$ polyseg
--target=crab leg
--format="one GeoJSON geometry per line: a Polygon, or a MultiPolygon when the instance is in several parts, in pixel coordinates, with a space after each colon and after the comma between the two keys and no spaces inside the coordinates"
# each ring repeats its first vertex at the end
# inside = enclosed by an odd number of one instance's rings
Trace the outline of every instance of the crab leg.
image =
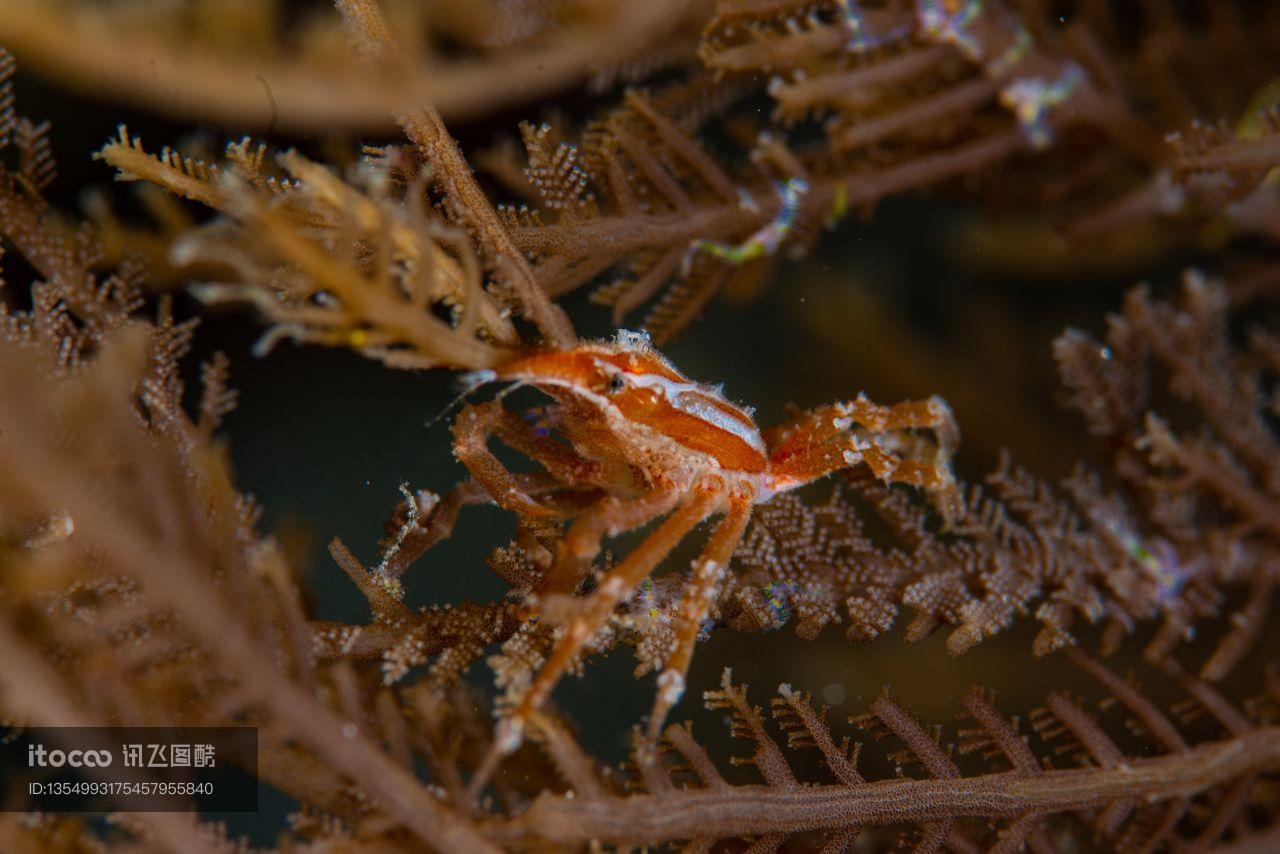
{"type": "Polygon", "coordinates": [[[932,461],[902,457],[872,440],[868,441],[852,436],[845,436],[836,441],[829,441],[793,454],[783,462],[777,463],[773,473],[775,486],[788,489],[816,480],[840,470],[864,463],[877,478],[885,482],[902,483],[919,487],[946,500],[955,489],[954,480],[949,467],[949,452],[940,445],[932,461]]]}
{"type": "Polygon", "coordinates": [[[891,406],[878,405],[861,395],[854,400],[821,407],[805,414],[801,420],[771,432],[772,457],[775,463],[785,463],[790,455],[807,453],[814,445],[828,441],[845,433],[855,424],[875,433],[913,429],[931,429],[935,432],[939,446],[952,450],[958,443],[958,432],[950,409],[942,398],[936,396],[926,400],[902,402],[891,406]]]}
{"type": "Polygon", "coordinates": [[[630,501],[609,496],[574,521],[558,547],[554,563],[542,578],[535,591],[539,596],[551,593],[572,593],[582,580],[591,564],[601,550],[602,539],[606,536],[614,536],[639,527],[670,511],[680,498],[680,493],[670,488],[661,489],[630,501]]]}
{"type": "Polygon", "coordinates": [[[944,462],[932,463],[914,459],[903,459],[875,444],[864,443],[845,453],[845,466],[857,461],[865,462],[877,478],[885,482],[897,482],[919,487],[929,491],[952,488],[955,480],[944,462]]]}
{"type": "Polygon", "coordinates": [[[853,451],[855,444],[849,437],[844,437],[841,441],[835,442],[831,441],[790,454],[783,460],[776,460],[772,474],[776,480],[798,485],[814,481],[850,465],[845,455],[846,451],[853,451]]]}
{"type": "Polygon", "coordinates": [[[578,613],[569,620],[549,656],[514,710],[498,725],[493,744],[474,775],[469,788],[472,796],[478,796],[502,757],[514,751],[523,741],[526,724],[545,702],[563,674],[573,663],[585,645],[606,622],[621,600],[647,577],[664,557],[695,527],[716,510],[725,489],[724,482],[717,479],[713,482],[704,481],[695,486],[689,500],[677,509],[633,551],[607,575],[600,585],[584,600],[578,613]]]}
{"type": "Polygon", "coordinates": [[[897,429],[932,428],[939,431],[939,436],[956,432],[953,418],[950,408],[940,396],[934,396],[926,400],[906,401],[888,406],[877,404],[860,395],[856,400],[836,405],[837,414],[875,432],[884,432],[897,429]]]}
{"type": "Polygon", "coordinates": [[[575,484],[590,479],[591,468],[589,463],[574,456],[550,440],[541,440],[524,429],[525,425],[513,423],[514,416],[503,408],[499,400],[465,407],[454,422],[455,454],[472,475],[489,493],[496,504],[524,516],[547,517],[558,515],[555,511],[538,502],[522,489],[515,475],[506,468],[488,448],[488,437],[496,434],[506,443],[536,460],[560,481],[575,484]]]}
{"type": "Polygon", "coordinates": [[[599,475],[599,467],[594,463],[582,457],[565,445],[552,439],[545,431],[540,433],[522,416],[503,407],[501,401],[494,400],[481,405],[492,410],[486,417],[490,419],[492,434],[505,444],[538,463],[561,483],[577,486],[587,484],[595,486],[599,475]]]}
{"type": "MultiPolygon", "coordinates": [[[[380,571],[390,579],[399,578],[408,567],[428,550],[451,535],[462,507],[492,503],[493,499],[489,491],[475,479],[468,479],[460,483],[442,498],[416,526],[406,531],[394,541],[395,554],[386,556],[380,566],[380,571]]],[[[545,472],[515,475],[516,483],[523,493],[532,495],[553,492],[561,486],[545,472]]]]}
{"type": "Polygon", "coordinates": [[[753,498],[752,494],[739,494],[732,497],[726,516],[719,524],[701,554],[694,562],[693,578],[687,586],[679,604],[679,615],[675,630],[676,639],[675,646],[657,680],[658,691],[650,717],[648,730],[651,742],[656,742],[668,713],[683,694],[687,674],[701,627],[724,576],[733,553],[744,533],[752,512],[753,498]]]}
{"type": "Polygon", "coordinates": [[[608,573],[599,586],[584,600],[578,613],[567,622],[564,632],[517,707],[508,720],[518,720],[522,726],[532,712],[541,707],[563,673],[572,663],[583,647],[604,624],[622,599],[644,580],[667,554],[698,524],[713,512],[722,488],[696,487],[691,499],[676,510],[631,553],[608,573]]]}
{"type": "Polygon", "coordinates": [[[911,484],[930,490],[949,490],[953,484],[948,467],[951,452],[958,443],[958,432],[949,408],[941,398],[905,402],[890,406],[881,406],[861,396],[854,400],[819,408],[774,434],[771,455],[773,472],[778,482],[797,486],[864,461],[880,480],[911,484]],[[927,428],[933,431],[935,444],[932,461],[900,456],[883,443],[893,432],[927,428]],[[870,440],[849,433],[856,426],[879,436],[870,440]]]}

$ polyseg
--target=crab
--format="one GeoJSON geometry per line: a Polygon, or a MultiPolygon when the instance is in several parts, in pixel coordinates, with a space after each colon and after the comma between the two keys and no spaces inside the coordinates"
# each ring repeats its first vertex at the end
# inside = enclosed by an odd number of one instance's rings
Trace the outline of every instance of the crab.
{"type": "Polygon", "coordinates": [[[511,710],[499,721],[493,752],[503,756],[522,744],[524,729],[611,614],[656,570],[665,557],[703,521],[721,516],[692,567],[677,608],[674,648],[663,663],[648,728],[655,740],[669,711],[681,697],[696,642],[755,506],[844,468],[865,465],[881,480],[919,486],[945,505],[955,499],[949,460],[959,437],[949,406],[939,397],[881,407],[864,396],[802,412],[781,426],[761,431],[750,410],[728,401],[720,388],[697,383],[680,372],[640,333],[620,332],[613,341],[583,343],[566,350],[534,352],[465,378],[468,391],[494,383],[533,386],[556,401],[536,423],[504,407],[501,398],[464,407],[454,422],[455,454],[466,468],[487,498],[526,520],[566,520],[569,524],[528,598],[532,615],[551,596],[574,596],[588,576],[605,540],[662,520],[641,543],[615,564],[575,604],[543,665],[511,710]],[[488,448],[493,436],[543,466],[538,477],[513,474],[488,448]],[[575,498],[555,500],[556,491],[575,498]]]}

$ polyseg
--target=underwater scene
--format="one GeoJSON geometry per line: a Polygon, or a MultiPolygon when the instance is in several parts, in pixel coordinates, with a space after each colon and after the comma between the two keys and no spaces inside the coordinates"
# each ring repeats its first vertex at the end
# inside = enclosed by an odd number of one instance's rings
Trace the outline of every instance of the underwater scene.
{"type": "Polygon", "coordinates": [[[1280,2],[1170,0],[0,0],[0,852],[825,852],[1280,852],[1280,179],[1280,2]]]}

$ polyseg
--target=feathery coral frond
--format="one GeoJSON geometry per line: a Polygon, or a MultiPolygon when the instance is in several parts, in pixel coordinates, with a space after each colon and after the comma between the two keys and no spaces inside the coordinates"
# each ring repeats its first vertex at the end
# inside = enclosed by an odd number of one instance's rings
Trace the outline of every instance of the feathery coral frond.
{"type": "MultiPolygon", "coordinates": [[[[1232,824],[1249,825],[1246,806],[1280,767],[1276,736],[1269,724],[1249,724],[1240,732],[1225,730],[1191,745],[1173,728],[1155,755],[1124,754],[1086,708],[1057,694],[1036,717],[1037,726],[1048,738],[1070,732],[1094,747],[1095,753],[1065,757],[1043,767],[1033,759],[1024,738],[994,705],[989,694],[975,687],[963,701],[975,729],[966,731],[967,745],[991,745],[982,766],[962,772],[946,748],[893,696],[886,694],[852,722],[861,730],[904,746],[899,758],[919,769],[887,779],[863,778],[843,754],[832,752],[833,736],[804,700],[784,685],[774,709],[784,730],[800,709],[827,756],[838,756],[826,769],[836,779],[798,783],[784,752],[741,686],[733,685],[726,671],[723,689],[706,693],[708,709],[731,708],[734,735],[751,742],[761,782],[724,786],[714,771],[704,784],[674,790],[665,783],[633,794],[613,795],[596,786],[575,786],[571,792],[542,794],[525,812],[494,826],[500,839],[536,838],[560,846],[594,840],[617,845],[654,845],[679,841],[707,846],[719,840],[738,839],[774,847],[801,833],[817,833],[846,844],[862,832],[887,845],[895,828],[914,827],[916,848],[963,847],[1005,851],[1075,840],[1086,841],[1096,832],[1126,848],[1154,849],[1183,839],[1206,845],[1217,842],[1232,824]],[[1193,799],[1218,807],[1198,813],[1189,809],[1193,799]]],[[[1093,660],[1075,655],[1076,662],[1121,704],[1144,715],[1160,730],[1171,726],[1139,693],[1093,660]]],[[[692,751],[688,729],[672,726],[666,736],[683,755],[692,751]]],[[[657,768],[650,775],[673,774],[674,768],[657,768]]]]}

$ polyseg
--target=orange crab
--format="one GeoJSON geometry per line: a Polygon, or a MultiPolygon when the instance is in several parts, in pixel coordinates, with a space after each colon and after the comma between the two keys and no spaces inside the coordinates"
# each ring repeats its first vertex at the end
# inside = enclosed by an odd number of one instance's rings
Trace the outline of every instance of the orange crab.
{"type": "Polygon", "coordinates": [[[841,469],[864,463],[882,480],[917,485],[945,500],[954,490],[949,458],[959,436],[947,404],[939,397],[884,407],[860,397],[806,412],[782,426],[761,432],[750,411],[728,401],[719,388],[696,383],[679,372],[638,333],[621,332],[614,341],[579,344],[571,349],[535,353],[468,377],[471,389],[497,381],[533,386],[556,400],[548,424],[538,430],[498,400],[465,407],[454,423],[455,453],[493,502],[524,516],[574,517],[530,598],[533,610],[543,596],[575,593],[601,550],[603,540],[666,517],[646,539],[605,574],[567,620],[547,660],[513,710],[499,723],[494,753],[505,754],[520,745],[526,725],[591,638],[672,549],[704,519],[724,515],[693,565],[678,608],[675,647],[661,670],[649,731],[655,738],[669,710],[680,699],[696,639],[755,505],[841,469]],[[494,435],[546,469],[541,489],[526,488],[533,481],[508,471],[487,448],[494,435]],[[571,511],[534,498],[547,484],[595,498],[571,511]]]}

